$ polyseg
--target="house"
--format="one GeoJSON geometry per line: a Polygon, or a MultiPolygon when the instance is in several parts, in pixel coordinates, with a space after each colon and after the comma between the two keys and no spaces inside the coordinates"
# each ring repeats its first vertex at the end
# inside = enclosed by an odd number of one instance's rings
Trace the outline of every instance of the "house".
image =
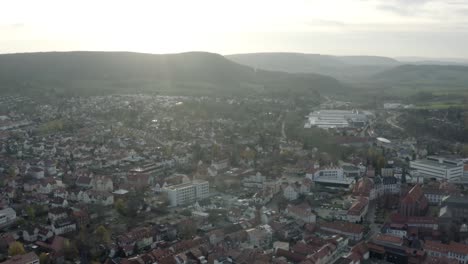
{"type": "Polygon", "coordinates": [[[151,229],[146,227],[139,227],[132,230],[124,234],[117,237],[117,242],[119,246],[125,251],[127,255],[133,254],[133,250],[137,247],[138,249],[142,249],[151,246],[153,242],[153,237],[151,229]]]}
{"type": "Polygon", "coordinates": [[[448,244],[444,244],[440,242],[428,240],[424,243],[424,248],[429,256],[434,257],[445,257],[449,259],[457,260],[457,263],[464,264],[468,264],[468,245],[454,242],[453,241],[448,244]]]}
{"type": "Polygon", "coordinates": [[[21,235],[22,239],[27,242],[35,242],[38,240],[39,228],[35,226],[29,226],[22,230],[21,235]]]}
{"type": "Polygon", "coordinates": [[[38,167],[31,167],[30,169],[29,167],[28,174],[30,175],[34,178],[36,179],[40,179],[44,178],[44,170],[42,168],[38,167]]]}
{"type": "Polygon", "coordinates": [[[352,223],[339,221],[336,221],[332,222],[327,222],[321,223],[320,228],[320,230],[337,234],[343,235],[354,241],[358,241],[362,239],[364,234],[364,226],[363,226],[359,224],[352,223]]]}
{"type": "Polygon", "coordinates": [[[61,219],[57,220],[51,225],[53,233],[56,235],[60,235],[76,231],[76,224],[73,220],[69,218],[64,218],[66,219],[61,219]]]}
{"type": "Polygon", "coordinates": [[[287,186],[283,188],[283,195],[286,199],[290,201],[295,200],[299,197],[300,191],[296,184],[288,184],[287,186]]]}
{"type": "Polygon", "coordinates": [[[307,178],[305,178],[302,180],[302,184],[300,186],[299,190],[300,194],[309,194],[311,190],[311,189],[314,185],[314,182],[311,180],[307,178]]]}
{"type": "Polygon", "coordinates": [[[369,203],[369,199],[365,197],[357,197],[359,198],[355,200],[350,208],[347,212],[347,219],[349,222],[356,223],[363,221],[363,220],[367,214],[368,210],[369,203]]]}
{"type": "Polygon", "coordinates": [[[153,185],[153,178],[147,173],[136,173],[133,172],[127,175],[127,182],[133,189],[138,190],[148,188],[153,185]]]}
{"type": "Polygon", "coordinates": [[[368,247],[366,242],[363,241],[353,246],[350,252],[346,257],[346,258],[351,260],[350,264],[359,264],[366,260],[368,260],[370,256],[368,247]]]}
{"type": "Polygon", "coordinates": [[[435,205],[439,205],[445,197],[447,197],[451,195],[456,195],[460,194],[460,189],[455,185],[446,181],[442,182],[438,182],[426,184],[423,187],[423,191],[430,204],[435,205]]]}
{"type": "Polygon", "coordinates": [[[87,176],[78,176],[75,182],[75,185],[82,188],[91,188],[92,186],[91,187],[92,178],[87,176]]]}
{"type": "Polygon", "coordinates": [[[441,206],[439,214],[439,219],[442,222],[449,223],[458,221],[463,223],[468,217],[468,210],[465,208],[468,208],[468,197],[463,195],[452,195],[443,198],[441,202],[441,206]]]}
{"type": "Polygon", "coordinates": [[[41,241],[45,241],[53,237],[54,236],[53,231],[47,228],[41,227],[39,227],[39,233],[38,231],[37,239],[41,241]]]}
{"type": "Polygon", "coordinates": [[[266,181],[266,176],[262,175],[258,172],[254,175],[252,175],[247,177],[242,180],[242,186],[246,187],[247,188],[256,188],[260,189],[263,188],[266,181]]]}
{"type": "Polygon", "coordinates": [[[429,205],[428,201],[422,190],[421,185],[417,184],[403,197],[400,203],[400,207],[399,211],[401,215],[406,216],[423,216],[427,212],[429,205]]]}
{"type": "Polygon", "coordinates": [[[91,181],[91,185],[94,190],[99,191],[111,192],[115,189],[114,188],[113,182],[111,178],[106,176],[94,176],[91,181]]]}
{"type": "Polygon", "coordinates": [[[59,197],[65,199],[69,198],[68,197],[68,192],[66,188],[62,187],[59,187],[53,190],[53,196],[55,197],[59,197]]]}
{"type": "Polygon", "coordinates": [[[248,237],[248,241],[249,245],[256,247],[261,247],[259,248],[267,247],[271,244],[273,232],[271,227],[268,225],[261,225],[254,228],[248,229],[246,230],[248,237]]]}
{"type": "Polygon", "coordinates": [[[227,169],[229,164],[229,160],[227,159],[222,159],[220,160],[212,161],[211,166],[212,167],[217,171],[222,171],[227,169]]]}
{"type": "Polygon", "coordinates": [[[22,255],[18,255],[14,256],[3,262],[0,264],[39,264],[39,258],[34,252],[30,252],[22,255]]]}
{"type": "Polygon", "coordinates": [[[356,197],[366,197],[370,199],[368,200],[373,200],[377,198],[378,196],[376,190],[375,185],[373,180],[366,176],[360,178],[354,186],[352,191],[352,195],[356,197]]]}
{"type": "Polygon", "coordinates": [[[87,190],[86,192],[89,198],[90,203],[99,204],[105,206],[109,206],[114,204],[114,198],[113,194],[105,191],[103,191],[87,190]]]}
{"type": "Polygon", "coordinates": [[[38,180],[34,179],[33,180],[29,180],[25,182],[24,182],[23,186],[23,190],[26,192],[30,192],[37,191],[40,185],[40,182],[38,180]]]}
{"type": "Polygon", "coordinates": [[[0,227],[4,227],[15,222],[17,217],[15,210],[13,210],[13,209],[9,207],[1,210],[0,211],[0,227]]]}
{"type": "Polygon", "coordinates": [[[394,176],[386,176],[382,177],[382,182],[383,194],[400,194],[401,190],[401,182],[394,176]]]}
{"type": "Polygon", "coordinates": [[[53,207],[49,210],[48,214],[48,218],[51,222],[55,222],[56,220],[63,219],[68,217],[68,211],[66,208],[62,207],[53,207]]]}
{"type": "Polygon", "coordinates": [[[53,186],[52,184],[56,181],[52,179],[51,180],[53,181],[48,180],[48,178],[44,178],[42,179],[41,179],[38,187],[37,188],[37,192],[39,193],[46,194],[50,194],[53,190],[53,186]]]}
{"type": "Polygon", "coordinates": [[[50,199],[49,203],[51,207],[68,207],[68,202],[67,200],[60,197],[52,197],[54,198],[50,199]]]}
{"type": "Polygon", "coordinates": [[[312,211],[310,207],[306,204],[302,204],[297,206],[289,204],[286,209],[285,211],[286,215],[290,216],[297,220],[303,221],[305,223],[315,223],[316,221],[316,216],[312,211]]]}

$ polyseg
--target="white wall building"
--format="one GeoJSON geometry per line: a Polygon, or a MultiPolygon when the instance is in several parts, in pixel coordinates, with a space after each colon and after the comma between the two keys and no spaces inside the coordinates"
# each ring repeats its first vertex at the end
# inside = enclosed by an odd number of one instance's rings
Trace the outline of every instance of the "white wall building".
{"type": "Polygon", "coordinates": [[[295,188],[296,187],[292,184],[288,184],[283,190],[283,195],[286,199],[290,201],[295,200],[299,197],[299,190],[295,188]]]}
{"type": "Polygon", "coordinates": [[[6,208],[1,210],[0,211],[0,227],[2,227],[8,225],[12,223],[16,220],[16,212],[11,208],[6,208]]]}
{"type": "Polygon", "coordinates": [[[263,188],[266,181],[266,176],[262,175],[258,172],[254,175],[252,175],[243,179],[242,181],[242,185],[245,187],[250,188],[259,188],[259,189],[263,188]]]}
{"type": "Polygon", "coordinates": [[[208,197],[209,195],[209,182],[201,180],[195,180],[190,183],[186,183],[165,187],[164,186],[163,191],[167,193],[171,206],[177,206],[185,204],[189,204],[194,202],[208,197]]]}
{"type": "Polygon", "coordinates": [[[313,126],[326,129],[331,128],[339,128],[348,127],[355,123],[359,123],[363,124],[367,123],[368,119],[365,114],[356,110],[348,111],[350,110],[321,110],[319,111],[314,111],[308,115],[306,123],[304,127],[307,128],[313,127],[313,126]]]}
{"type": "Polygon", "coordinates": [[[450,182],[455,182],[461,180],[464,172],[464,165],[462,159],[453,159],[441,157],[433,156],[429,156],[425,159],[416,160],[410,162],[410,168],[418,171],[420,175],[424,177],[429,179],[434,178],[438,180],[446,180],[450,182]]]}
{"type": "Polygon", "coordinates": [[[326,167],[322,168],[314,173],[311,179],[310,177],[311,175],[307,177],[309,178],[316,183],[335,185],[341,185],[347,187],[348,187],[356,181],[352,178],[346,177],[342,168],[340,167],[336,167],[332,166],[330,167],[326,167]]]}

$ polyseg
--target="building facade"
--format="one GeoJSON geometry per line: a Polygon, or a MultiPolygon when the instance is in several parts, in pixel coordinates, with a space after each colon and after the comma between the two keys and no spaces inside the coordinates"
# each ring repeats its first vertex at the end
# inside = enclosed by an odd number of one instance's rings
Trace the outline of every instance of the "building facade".
{"type": "Polygon", "coordinates": [[[201,180],[195,180],[190,183],[186,183],[165,187],[164,186],[163,191],[167,193],[171,206],[176,206],[193,203],[198,200],[201,200],[209,196],[209,182],[201,180]]]}
{"type": "Polygon", "coordinates": [[[425,159],[416,160],[410,162],[410,168],[418,171],[421,176],[428,179],[446,180],[449,182],[453,182],[460,181],[463,176],[464,170],[464,165],[462,159],[453,159],[435,156],[429,156],[425,159]]]}

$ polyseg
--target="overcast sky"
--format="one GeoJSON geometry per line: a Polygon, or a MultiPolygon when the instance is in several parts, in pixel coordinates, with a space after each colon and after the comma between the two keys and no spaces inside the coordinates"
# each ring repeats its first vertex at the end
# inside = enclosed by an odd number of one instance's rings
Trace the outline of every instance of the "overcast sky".
{"type": "Polygon", "coordinates": [[[328,54],[401,56],[444,57],[468,58],[468,0],[265,0],[86,0],[1,0],[0,5],[0,53],[66,50],[119,50],[158,53],[168,53],[198,50],[215,52],[223,54],[274,51],[283,51],[328,54]]]}

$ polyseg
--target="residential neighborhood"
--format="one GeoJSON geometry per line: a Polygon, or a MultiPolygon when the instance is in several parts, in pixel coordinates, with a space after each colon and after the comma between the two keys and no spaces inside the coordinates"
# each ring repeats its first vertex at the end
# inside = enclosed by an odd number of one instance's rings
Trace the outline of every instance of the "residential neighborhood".
{"type": "Polygon", "coordinates": [[[426,144],[409,137],[393,141],[377,139],[380,128],[371,111],[335,111],[315,113],[306,120],[290,114],[291,102],[285,99],[233,98],[145,95],[109,95],[84,98],[74,97],[51,104],[43,104],[27,98],[9,98],[10,103],[0,113],[0,229],[0,263],[175,263],[291,263],[306,264],[341,263],[468,263],[468,198],[465,187],[467,166],[464,158],[426,152],[426,144]],[[346,115],[339,126],[313,124],[323,115],[346,115]],[[410,157],[400,154],[403,148],[410,151],[410,157]],[[241,107],[245,113],[230,111],[241,107]]]}

